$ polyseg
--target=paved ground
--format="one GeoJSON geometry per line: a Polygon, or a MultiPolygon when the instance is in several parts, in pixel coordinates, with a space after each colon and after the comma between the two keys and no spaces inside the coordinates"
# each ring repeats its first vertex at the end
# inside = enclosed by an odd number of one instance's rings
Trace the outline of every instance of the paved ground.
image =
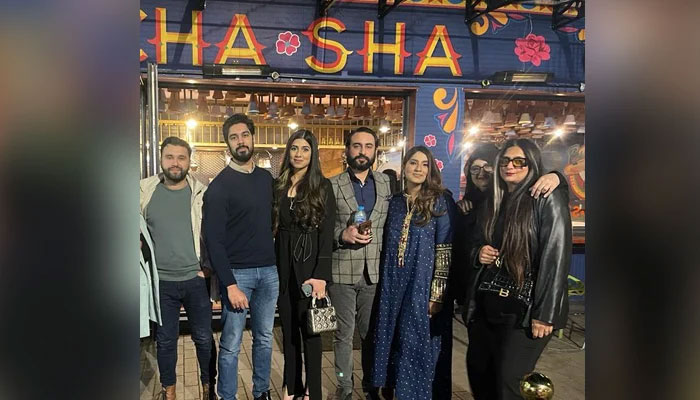
{"type": "MultiPolygon", "coordinates": [[[[583,330],[585,323],[583,312],[583,305],[572,303],[570,323],[561,338],[555,337],[551,340],[537,364],[536,371],[543,373],[553,381],[555,389],[555,399],[578,400],[585,399],[585,350],[578,349],[585,341],[583,330]]],[[[193,343],[188,335],[182,334],[178,343],[177,384],[177,400],[199,399],[200,392],[198,367],[193,343]]],[[[454,328],[453,365],[453,399],[472,399],[466,373],[465,360],[467,341],[467,333],[465,327],[455,319],[454,328]]],[[[152,339],[146,338],[141,340],[141,400],[156,399],[160,388],[155,351],[155,344],[152,339]]],[[[252,341],[250,330],[245,331],[241,355],[239,359],[239,399],[253,399],[251,392],[252,387],[251,352],[252,341]]],[[[271,376],[272,398],[277,399],[281,398],[283,357],[281,351],[281,331],[276,323],[271,376]]],[[[324,398],[336,389],[333,362],[333,351],[323,352],[323,386],[324,398]]],[[[356,389],[354,399],[364,399],[359,385],[361,381],[360,356],[359,350],[354,350],[356,389]]],[[[331,337],[324,335],[324,349],[331,349],[331,337]]],[[[215,331],[215,337],[218,344],[219,333],[215,331]]]]}

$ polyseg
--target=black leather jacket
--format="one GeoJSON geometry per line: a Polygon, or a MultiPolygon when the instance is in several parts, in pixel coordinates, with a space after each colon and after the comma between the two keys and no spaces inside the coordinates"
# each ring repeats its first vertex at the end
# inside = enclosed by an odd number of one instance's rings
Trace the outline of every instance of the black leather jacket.
{"type": "MultiPolygon", "coordinates": [[[[533,300],[525,315],[522,326],[529,327],[532,319],[539,320],[554,325],[554,329],[560,329],[565,326],[568,314],[568,276],[571,262],[572,246],[572,226],[569,205],[569,195],[565,187],[559,187],[547,198],[541,197],[535,201],[534,217],[535,223],[530,247],[533,260],[532,264],[534,281],[533,300]]],[[[482,234],[477,234],[479,239],[475,243],[471,253],[472,264],[473,268],[481,268],[478,258],[479,251],[486,242],[482,234]]],[[[473,319],[475,304],[475,291],[479,279],[475,279],[469,291],[470,295],[468,306],[467,321],[473,319]]],[[[481,227],[477,226],[477,231],[482,232],[481,227]]]]}

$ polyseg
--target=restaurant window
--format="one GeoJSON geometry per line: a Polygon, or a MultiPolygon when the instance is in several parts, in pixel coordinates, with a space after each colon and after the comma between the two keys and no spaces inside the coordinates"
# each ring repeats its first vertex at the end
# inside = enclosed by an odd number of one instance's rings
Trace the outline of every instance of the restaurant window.
{"type": "Polygon", "coordinates": [[[479,94],[467,91],[466,95],[465,108],[462,168],[460,187],[463,196],[466,184],[463,168],[469,156],[479,143],[491,143],[500,149],[507,139],[516,138],[527,138],[536,142],[540,147],[545,171],[560,171],[568,181],[570,200],[570,208],[574,230],[574,242],[583,242],[585,226],[585,106],[583,94],[550,94],[540,95],[514,94],[510,92],[479,94]]]}
{"type": "Polygon", "coordinates": [[[161,83],[159,93],[159,142],[169,136],[177,136],[189,142],[194,150],[192,158],[191,173],[203,183],[208,183],[230,162],[230,154],[223,138],[222,126],[227,117],[236,113],[245,113],[255,122],[256,130],[253,160],[257,166],[269,170],[275,178],[279,174],[287,140],[297,129],[307,129],[313,132],[319,142],[319,154],[322,173],[327,177],[338,174],[346,168],[344,152],[344,139],[351,131],[361,126],[368,126],[377,132],[380,142],[374,166],[375,170],[393,169],[400,175],[400,159],[405,142],[404,135],[404,96],[337,94],[320,92],[314,93],[300,93],[293,90],[271,92],[263,90],[243,90],[232,87],[227,90],[208,88],[203,85],[196,88],[184,88],[161,83]]]}

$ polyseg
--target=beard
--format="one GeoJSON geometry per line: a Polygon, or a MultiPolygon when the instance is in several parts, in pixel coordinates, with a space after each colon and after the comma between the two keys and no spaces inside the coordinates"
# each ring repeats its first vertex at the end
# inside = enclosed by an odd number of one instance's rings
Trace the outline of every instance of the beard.
{"type": "Polygon", "coordinates": [[[249,148],[244,145],[239,145],[235,151],[229,146],[230,151],[233,159],[241,163],[247,163],[251,159],[253,155],[254,145],[249,148]],[[243,152],[239,153],[239,150],[243,150],[243,152]]]}
{"type": "Polygon", "coordinates": [[[185,179],[190,168],[182,169],[175,167],[171,167],[170,169],[166,169],[161,166],[163,172],[166,177],[173,182],[178,183],[185,179]]]}
{"type": "Polygon", "coordinates": [[[361,172],[369,169],[374,164],[376,156],[374,156],[371,158],[361,154],[355,157],[348,157],[348,163],[352,169],[356,170],[361,172]],[[362,159],[366,161],[363,163],[357,162],[362,159]]]}

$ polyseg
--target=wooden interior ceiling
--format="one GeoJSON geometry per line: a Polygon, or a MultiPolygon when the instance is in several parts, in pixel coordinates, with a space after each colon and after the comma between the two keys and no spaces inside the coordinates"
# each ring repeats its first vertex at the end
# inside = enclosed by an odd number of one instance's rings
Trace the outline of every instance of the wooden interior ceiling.
{"type": "Polygon", "coordinates": [[[467,132],[480,141],[497,142],[506,139],[518,137],[525,137],[535,139],[554,134],[558,130],[564,134],[585,132],[585,103],[579,102],[527,100],[466,99],[465,112],[465,127],[467,132]]]}
{"type": "Polygon", "coordinates": [[[306,118],[347,120],[352,119],[385,119],[390,122],[401,122],[403,113],[403,99],[381,96],[330,95],[323,93],[312,94],[249,92],[236,91],[180,89],[161,89],[159,93],[160,111],[176,114],[195,112],[206,115],[217,116],[227,115],[227,108],[235,105],[248,107],[254,98],[257,109],[256,115],[263,116],[267,119],[281,119],[295,116],[306,118]]]}

